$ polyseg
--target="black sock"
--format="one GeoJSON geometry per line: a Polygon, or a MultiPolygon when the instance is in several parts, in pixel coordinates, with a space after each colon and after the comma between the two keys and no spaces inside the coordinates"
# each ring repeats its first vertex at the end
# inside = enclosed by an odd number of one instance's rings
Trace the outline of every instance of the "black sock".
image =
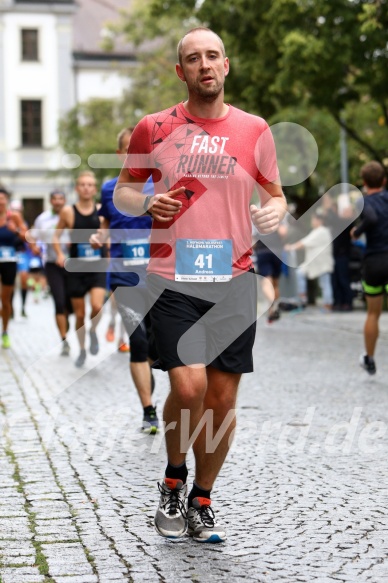
{"type": "Polygon", "coordinates": [[[168,462],[165,473],[165,477],[168,478],[178,479],[182,481],[184,485],[185,484],[187,479],[188,472],[187,467],[185,462],[178,466],[173,465],[168,462]]]}
{"type": "Polygon", "coordinates": [[[22,304],[22,308],[24,311],[26,301],[27,291],[29,290],[25,289],[21,289],[22,304]]]}
{"type": "Polygon", "coordinates": [[[154,412],[154,408],[153,405],[149,405],[151,406],[144,407],[143,410],[145,415],[149,414],[154,412]]]}
{"type": "Polygon", "coordinates": [[[191,507],[193,499],[197,497],[201,497],[210,499],[211,495],[211,490],[205,490],[198,486],[194,480],[192,489],[188,496],[188,507],[191,507]]]}

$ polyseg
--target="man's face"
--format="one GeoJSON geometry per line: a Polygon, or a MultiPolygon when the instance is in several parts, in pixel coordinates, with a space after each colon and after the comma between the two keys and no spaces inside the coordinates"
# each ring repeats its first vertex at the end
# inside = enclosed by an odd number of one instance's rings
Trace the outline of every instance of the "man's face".
{"type": "Polygon", "coordinates": [[[123,136],[122,141],[122,147],[120,151],[117,153],[120,153],[126,155],[127,153],[127,152],[131,138],[131,133],[127,133],[123,136]]]}
{"type": "Polygon", "coordinates": [[[315,229],[322,225],[322,221],[317,217],[313,215],[311,219],[311,225],[312,229],[315,229]]]}
{"type": "Polygon", "coordinates": [[[129,132],[124,134],[121,141],[121,149],[117,149],[116,152],[119,158],[122,162],[124,162],[126,158],[127,152],[131,138],[131,132],[130,134],[129,132]]]}
{"type": "Polygon", "coordinates": [[[223,90],[225,78],[229,71],[229,62],[227,58],[223,56],[222,48],[216,35],[209,31],[197,31],[188,35],[184,38],[182,46],[182,65],[177,65],[176,70],[178,75],[181,80],[186,82],[189,94],[201,98],[202,100],[210,103],[216,99],[223,90]]]}
{"type": "Polygon", "coordinates": [[[50,202],[51,202],[52,210],[55,214],[59,214],[61,210],[65,204],[65,197],[60,194],[56,194],[51,197],[50,202]]]}
{"type": "Polygon", "coordinates": [[[8,198],[4,193],[0,193],[0,210],[3,211],[5,210],[8,204],[8,198]]]}
{"type": "Polygon", "coordinates": [[[94,178],[90,176],[85,175],[80,177],[77,181],[76,186],[76,190],[81,200],[89,200],[93,198],[96,194],[96,182],[94,178]]]}

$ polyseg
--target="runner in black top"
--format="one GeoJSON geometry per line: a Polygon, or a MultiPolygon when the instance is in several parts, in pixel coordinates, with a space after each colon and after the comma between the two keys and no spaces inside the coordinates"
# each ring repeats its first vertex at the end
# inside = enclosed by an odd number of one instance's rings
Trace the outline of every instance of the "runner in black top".
{"type": "Polygon", "coordinates": [[[382,311],[384,295],[388,290],[388,193],[385,189],[386,183],[386,170],[379,162],[373,161],[364,165],[361,170],[361,176],[364,182],[365,191],[364,206],[361,215],[361,222],[357,227],[353,228],[351,233],[353,238],[358,238],[364,233],[366,237],[366,249],[363,261],[362,272],[362,284],[367,303],[367,315],[364,327],[364,334],[365,354],[361,356],[360,365],[370,374],[376,374],[374,355],[379,333],[379,319],[382,311]]]}
{"type": "Polygon", "coordinates": [[[0,186],[0,268],[1,290],[1,306],[2,328],[2,348],[10,348],[10,341],[8,333],[8,325],[12,310],[12,298],[17,270],[17,258],[16,249],[25,238],[27,228],[20,213],[8,209],[9,194],[5,188],[0,186]]]}
{"type": "Polygon", "coordinates": [[[86,358],[85,341],[85,296],[89,291],[91,308],[90,351],[93,355],[98,353],[99,345],[96,333],[96,326],[101,318],[106,286],[106,272],[101,264],[104,250],[94,250],[89,243],[89,238],[100,226],[100,220],[94,200],[96,193],[96,180],[93,172],[83,172],[77,177],[76,188],[78,195],[78,202],[72,206],[65,206],[61,211],[54,240],[54,248],[56,253],[58,265],[64,266],[66,259],[59,242],[59,238],[64,229],[69,229],[71,241],[70,250],[70,260],[66,266],[68,272],[68,293],[71,299],[73,310],[76,317],[76,329],[81,351],[75,363],[78,368],[84,364],[86,358]]]}

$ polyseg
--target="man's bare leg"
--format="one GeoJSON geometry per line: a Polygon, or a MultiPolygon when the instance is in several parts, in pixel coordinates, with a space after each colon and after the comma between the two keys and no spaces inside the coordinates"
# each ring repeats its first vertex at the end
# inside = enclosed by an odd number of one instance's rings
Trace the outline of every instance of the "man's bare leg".
{"type": "Polygon", "coordinates": [[[241,374],[223,372],[209,366],[207,370],[207,388],[203,403],[203,414],[207,421],[202,427],[193,444],[196,465],[194,482],[188,497],[188,509],[187,513],[188,525],[188,534],[199,542],[209,542],[214,543],[223,542],[226,538],[225,528],[216,522],[214,513],[211,507],[211,491],[216,478],[224,462],[230,447],[236,423],[235,416],[235,411],[237,392],[241,374]]]}
{"type": "Polygon", "coordinates": [[[66,337],[68,328],[68,324],[66,315],[64,314],[56,314],[55,319],[56,317],[56,322],[59,333],[62,339],[66,337]]]}
{"type": "Polygon", "coordinates": [[[85,302],[83,297],[81,298],[71,298],[72,305],[75,316],[75,327],[78,340],[81,350],[85,350],[85,302]]]}
{"type": "Polygon", "coordinates": [[[224,421],[225,421],[219,443],[213,452],[212,443],[206,443],[206,426],[202,429],[193,446],[196,463],[195,481],[202,488],[210,491],[224,462],[230,447],[232,439],[232,434],[236,425],[235,410],[238,386],[242,375],[220,371],[208,366],[207,371],[208,385],[203,404],[203,414],[208,410],[213,410],[213,424],[212,439],[216,436],[224,421]]]}
{"type": "Polygon", "coordinates": [[[165,403],[163,415],[167,431],[165,436],[168,460],[171,464],[178,466],[182,464],[185,460],[187,451],[182,450],[181,437],[181,422],[182,410],[190,410],[189,422],[190,424],[189,434],[192,435],[200,420],[203,413],[203,403],[207,387],[207,377],[206,368],[203,366],[192,367],[182,366],[171,369],[169,373],[171,389],[165,403]],[[173,429],[174,422],[176,424],[173,429]]]}
{"type": "Polygon", "coordinates": [[[166,426],[166,431],[165,435],[168,461],[165,478],[159,486],[161,497],[155,517],[155,528],[163,536],[171,538],[179,538],[187,532],[186,501],[187,488],[186,484],[187,470],[185,462],[187,444],[181,444],[181,429],[189,430],[189,436],[193,433],[202,415],[204,398],[207,386],[207,378],[206,369],[202,364],[195,367],[182,366],[171,369],[169,373],[171,388],[164,407],[164,419],[166,426]],[[187,420],[189,427],[181,428],[183,410],[190,412],[187,420]]]}
{"type": "Polygon", "coordinates": [[[130,361],[130,367],[131,375],[138,393],[143,408],[152,405],[151,394],[151,370],[148,361],[142,362],[134,362],[130,361]]]}
{"type": "Polygon", "coordinates": [[[104,288],[92,288],[90,291],[90,296],[91,312],[90,316],[91,322],[91,329],[94,333],[97,326],[102,316],[102,310],[104,303],[105,293],[106,293],[104,288]]]}
{"type": "Polygon", "coordinates": [[[374,357],[375,350],[379,333],[379,320],[383,306],[383,295],[366,297],[367,305],[367,314],[364,326],[364,341],[366,354],[370,357],[374,357]]]}

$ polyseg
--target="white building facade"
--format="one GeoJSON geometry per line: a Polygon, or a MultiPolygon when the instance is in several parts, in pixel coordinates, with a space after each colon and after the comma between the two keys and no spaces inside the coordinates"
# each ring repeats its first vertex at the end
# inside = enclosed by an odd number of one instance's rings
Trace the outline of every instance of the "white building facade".
{"type": "Polygon", "coordinates": [[[23,201],[26,217],[31,219],[47,206],[49,192],[55,187],[70,188],[71,180],[63,164],[63,154],[58,143],[58,121],[74,106],[93,97],[119,97],[128,86],[130,80],[119,72],[124,65],[135,60],[130,52],[106,55],[99,46],[104,19],[113,15],[100,10],[97,0],[0,0],[0,182],[13,193],[13,197],[23,201]]]}

